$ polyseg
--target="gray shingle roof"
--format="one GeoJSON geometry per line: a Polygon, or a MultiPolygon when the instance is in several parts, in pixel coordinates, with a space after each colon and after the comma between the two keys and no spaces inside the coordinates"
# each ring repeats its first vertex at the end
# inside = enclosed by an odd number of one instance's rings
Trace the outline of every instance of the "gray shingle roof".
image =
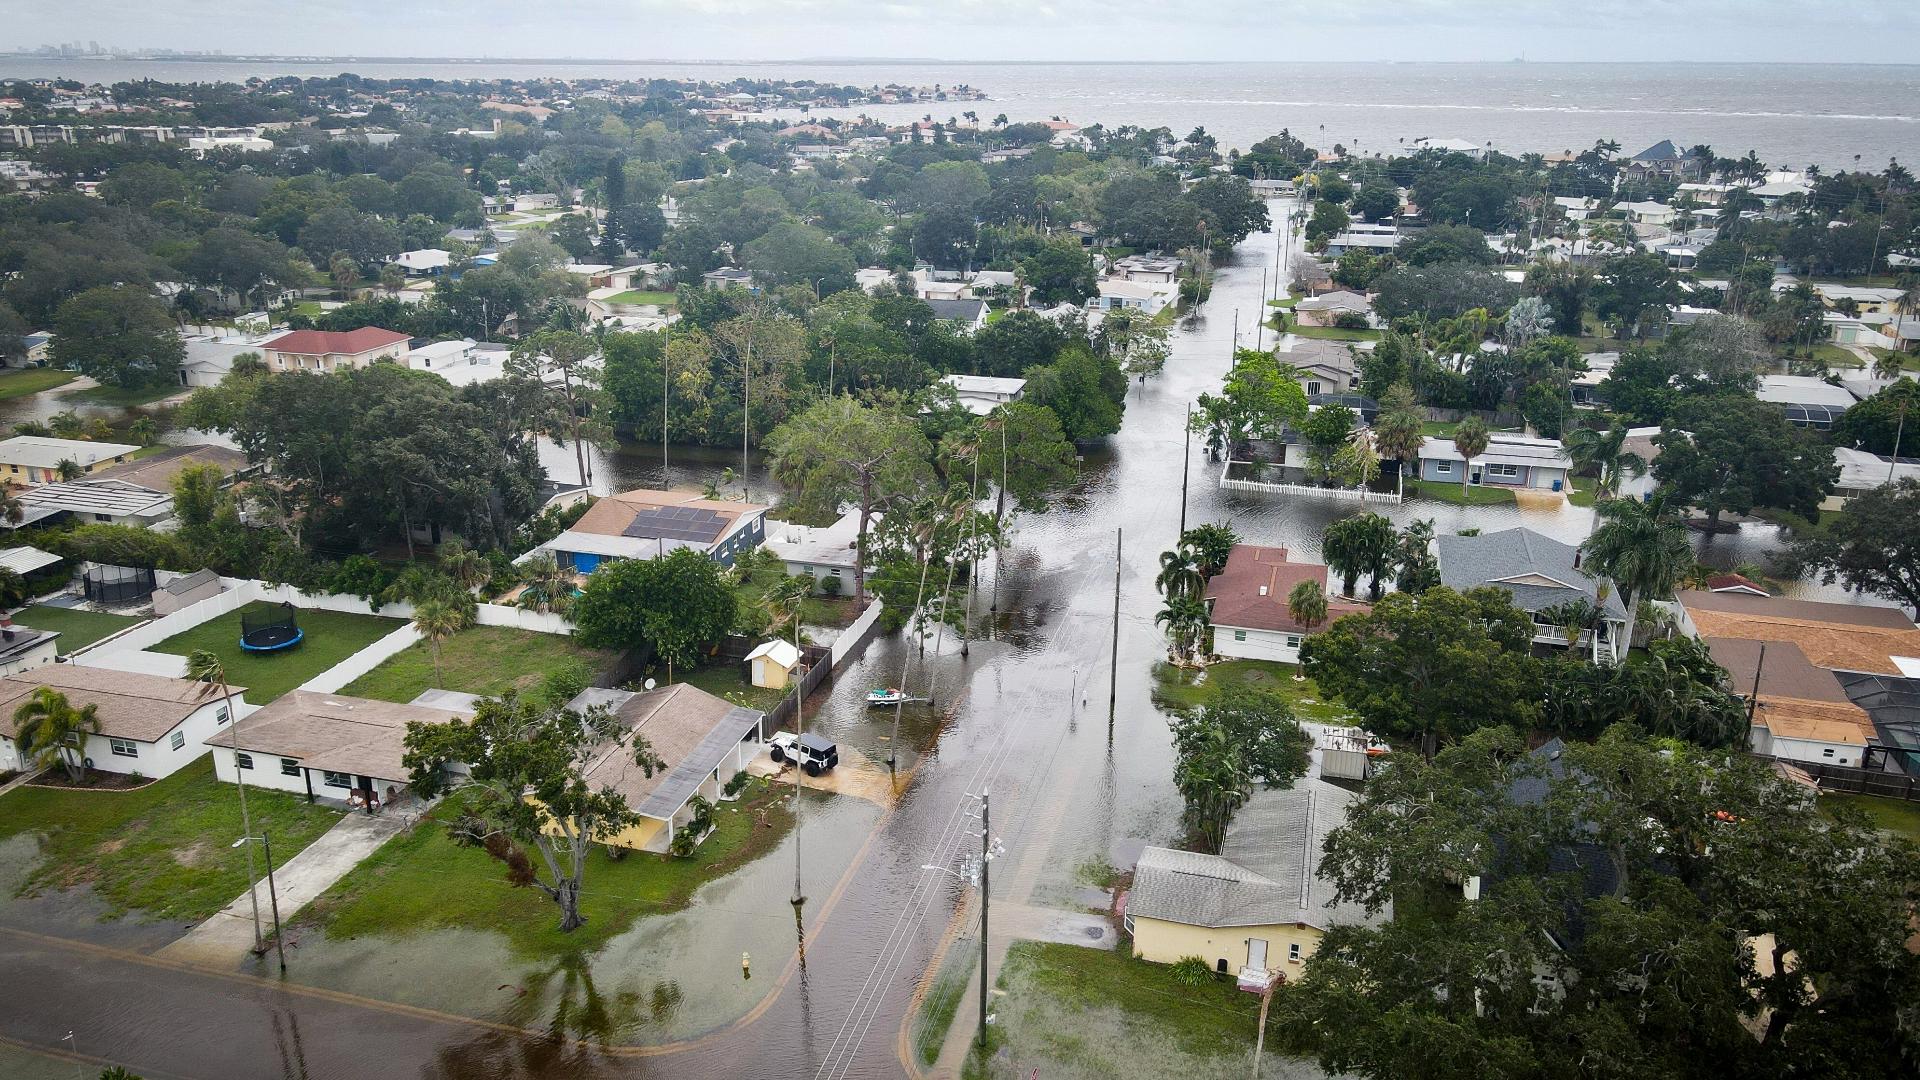
{"type": "MultiPolygon", "coordinates": [[[[1516,605],[1529,613],[1570,601],[1579,595],[1596,601],[1598,581],[1576,566],[1577,549],[1524,527],[1475,536],[1444,535],[1437,538],[1436,551],[1442,585],[1460,591],[1488,584],[1505,588],[1512,594],[1516,605]]],[[[1608,617],[1623,621],[1627,615],[1616,588],[1610,586],[1604,606],[1608,617]]]]}

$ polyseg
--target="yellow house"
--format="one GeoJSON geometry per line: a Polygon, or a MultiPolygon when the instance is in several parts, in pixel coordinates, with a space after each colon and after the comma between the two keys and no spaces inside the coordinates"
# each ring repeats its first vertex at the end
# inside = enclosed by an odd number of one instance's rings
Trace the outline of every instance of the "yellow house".
{"type": "Polygon", "coordinates": [[[1153,962],[1170,963],[1198,955],[1214,970],[1262,981],[1271,972],[1295,979],[1326,931],[1335,925],[1384,922],[1391,910],[1370,917],[1360,905],[1335,901],[1333,886],[1318,874],[1325,836],[1343,823],[1356,794],[1321,780],[1307,778],[1290,789],[1260,792],[1234,817],[1219,856],[1150,846],[1139,859],[1123,917],[1137,954],[1153,962]]]}

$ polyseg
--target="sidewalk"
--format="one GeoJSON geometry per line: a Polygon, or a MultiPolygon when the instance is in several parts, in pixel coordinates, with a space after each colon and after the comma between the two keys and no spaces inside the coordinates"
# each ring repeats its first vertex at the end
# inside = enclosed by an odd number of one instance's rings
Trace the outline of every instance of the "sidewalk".
{"type": "MultiPolygon", "coordinates": [[[[353,812],[283,865],[273,868],[282,923],[290,922],[296,912],[323,893],[391,837],[403,830],[412,817],[389,811],[375,816],[353,812]]],[[[230,966],[242,960],[254,945],[253,909],[248,895],[243,893],[231,904],[155,954],[165,958],[215,966],[230,966]]],[[[257,886],[263,931],[271,935],[271,904],[264,866],[260,867],[261,879],[257,886]]]]}

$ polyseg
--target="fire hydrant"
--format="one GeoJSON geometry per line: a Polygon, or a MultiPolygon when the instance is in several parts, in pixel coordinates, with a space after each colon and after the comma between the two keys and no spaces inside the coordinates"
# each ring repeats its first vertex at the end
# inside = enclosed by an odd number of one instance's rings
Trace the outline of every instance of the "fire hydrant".
{"type": "Polygon", "coordinates": [[[751,962],[750,953],[743,951],[741,961],[743,979],[747,980],[751,980],[751,962]]]}

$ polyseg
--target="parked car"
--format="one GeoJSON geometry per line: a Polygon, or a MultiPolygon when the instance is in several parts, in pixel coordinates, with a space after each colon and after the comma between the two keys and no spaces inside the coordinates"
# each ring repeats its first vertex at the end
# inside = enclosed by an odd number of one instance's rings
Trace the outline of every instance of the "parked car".
{"type": "Polygon", "coordinates": [[[788,732],[779,732],[770,741],[770,755],[776,763],[792,763],[803,769],[810,777],[832,770],[839,762],[837,744],[813,734],[794,735],[788,732]]]}

